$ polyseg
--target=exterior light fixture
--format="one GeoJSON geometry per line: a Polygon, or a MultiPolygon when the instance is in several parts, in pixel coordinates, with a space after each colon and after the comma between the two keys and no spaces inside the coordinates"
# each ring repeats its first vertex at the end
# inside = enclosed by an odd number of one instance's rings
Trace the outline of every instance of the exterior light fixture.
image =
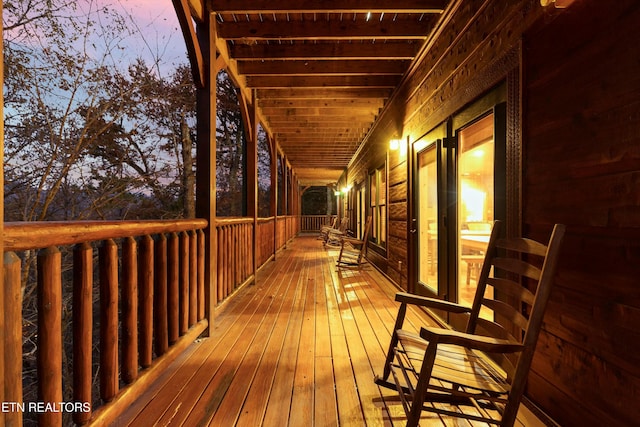
{"type": "Polygon", "coordinates": [[[390,150],[395,151],[399,149],[402,141],[399,139],[391,139],[389,143],[389,146],[390,150]]]}
{"type": "Polygon", "coordinates": [[[548,6],[552,4],[557,8],[565,8],[571,5],[574,1],[575,0],[540,0],[541,5],[544,7],[548,6]]]}

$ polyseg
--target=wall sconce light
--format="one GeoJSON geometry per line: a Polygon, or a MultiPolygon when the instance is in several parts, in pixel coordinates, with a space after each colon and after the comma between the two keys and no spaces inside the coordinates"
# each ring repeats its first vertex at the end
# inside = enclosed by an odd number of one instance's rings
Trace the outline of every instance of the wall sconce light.
{"type": "Polygon", "coordinates": [[[399,149],[401,145],[402,141],[403,140],[397,139],[391,139],[389,143],[389,146],[390,150],[395,151],[399,149]]]}
{"type": "Polygon", "coordinates": [[[574,1],[575,0],[540,0],[541,6],[545,7],[551,4],[554,4],[555,8],[565,8],[570,6],[574,1]]]}

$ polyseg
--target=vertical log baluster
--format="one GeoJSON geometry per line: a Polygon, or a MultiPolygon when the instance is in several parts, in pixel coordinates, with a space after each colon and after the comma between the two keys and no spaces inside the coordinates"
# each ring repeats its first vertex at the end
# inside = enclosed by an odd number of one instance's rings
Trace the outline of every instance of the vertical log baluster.
{"type": "Polygon", "coordinates": [[[226,246],[224,230],[224,226],[215,228],[218,235],[217,240],[217,277],[216,288],[217,300],[220,301],[225,297],[222,290],[225,285],[225,252],[226,246]]]}
{"type": "Polygon", "coordinates": [[[158,356],[163,355],[168,349],[168,330],[167,299],[167,240],[165,236],[160,234],[155,243],[155,265],[154,298],[155,341],[155,351],[158,356]]]}
{"type": "Polygon", "coordinates": [[[237,250],[241,242],[238,235],[239,225],[232,225],[230,229],[231,233],[229,243],[230,252],[232,253],[232,280],[230,281],[227,296],[231,295],[235,289],[239,279],[238,274],[239,254],[237,250]]]}
{"type": "Polygon", "coordinates": [[[198,319],[198,285],[197,256],[198,242],[197,233],[194,231],[190,231],[188,235],[189,253],[189,258],[188,262],[189,266],[189,275],[188,279],[189,295],[189,314],[188,323],[190,327],[196,323],[198,319]]]}
{"type": "Polygon", "coordinates": [[[139,322],[139,351],[140,365],[144,368],[151,366],[153,355],[153,313],[154,291],[154,242],[150,235],[146,235],[141,238],[140,244],[138,277],[140,313],[139,322]]]}
{"type": "MultiPolygon", "coordinates": [[[[22,403],[23,399],[22,384],[22,313],[21,264],[20,258],[14,252],[6,252],[4,256],[4,313],[0,315],[4,317],[4,331],[5,335],[4,344],[4,394],[1,401],[22,403]]],[[[4,413],[6,426],[22,426],[22,413],[19,411],[4,413]]]]}
{"type": "MultiPolygon", "coordinates": [[[[62,402],[62,296],[61,269],[61,255],[59,250],[53,246],[40,251],[37,258],[38,316],[38,347],[37,360],[39,384],[38,389],[38,400],[55,406],[62,402]]],[[[39,414],[39,424],[49,426],[62,426],[62,412],[46,411],[39,414]]]]}
{"type": "Polygon", "coordinates": [[[130,237],[124,240],[122,248],[122,309],[123,313],[122,332],[122,342],[123,346],[122,355],[122,377],[124,382],[128,384],[136,380],[138,376],[138,277],[137,250],[137,244],[134,238],[130,237]]]}
{"type": "MultiPolygon", "coordinates": [[[[93,249],[89,243],[83,243],[75,246],[74,251],[73,274],[73,380],[74,387],[73,394],[75,402],[92,403],[92,383],[93,313],[93,249]]],[[[76,411],[73,415],[73,419],[76,424],[83,424],[91,418],[91,412],[76,411]]]]}
{"type": "Polygon", "coordinates": [[[100,289],[100,316],[101,320],[100,327],[100,386],[101,398],[106,401],[111,401],[118,391],[118,248],[112,238],[104,241],[99,251],[100,289]]]}
{"type": "Polygon", "coordinates": [[[180,245],[179,246],[179,291],[180,295],[179,300],[179,332],[181,336],[185,334],[189,327],[189,310],[190,304],[189,281],[190,276],[189,273],[189,250],[190,248],[189,237],[186,232],[182,232],[179,236],[180,245]]]}
{"type": "Polygon", "coordinates": [[[179,240],[176,233],[170,233],[168,241],[168,253],[167,251],[168,263],[167,267],[168,275],[168,301],[167,305],[168,315],[168,340],[170,345],[176,342],[179,337],[179,240]]]}
{"type": "MultiPolygon", "coordinates": [[[[205,242],[206,236],[202,230],[198,230],[197,234],[198,238],[197,265],[198,272],[197,276],[198,288],[198,320],[204,319],[206,313],[205,308],[205,242]]],[[[213,310],[213,307],[209,308],[213,310]]]]}

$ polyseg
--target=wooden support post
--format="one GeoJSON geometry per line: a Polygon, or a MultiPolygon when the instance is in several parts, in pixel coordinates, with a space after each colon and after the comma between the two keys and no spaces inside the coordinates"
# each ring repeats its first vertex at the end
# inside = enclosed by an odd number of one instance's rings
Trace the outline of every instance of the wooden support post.
{"type": "Polygon", "coordinates": [[[210,335],[213,327],[215,307],[217,303],[217,260],[216,205],[216,135],[215,131],[216,117],[216,89],[217,85],[216,48],[216,13],[209,13],[205,21],[197,25],[197,33],[199,44],[202,50],[206,72],[204,85],[197,90],[197,133],[198,137],[197,152],[196,197],[196,216],[208,220],[209,224],[205,232],[205,246],[204,250],[205,262],[204,278],[205,282],[205,316],[209,324],[207,334],[210,335]]]}
{"type": "MultiPolygon", "coordinates": [[[[74,249],[73,276],[73,393],[75,402],[87,403],[92,404],[92,384],[93,380],[92,369],[93,334],[93,248],[89,243],[78,244],[74,249]]],[[[74,423],[79,424],[85,424],[91,417],[91,412],[79,411],[73,414],[74,423]]]]}
{"type": "Polygon", "coordinates": [[[257,271],[257,262],[258,212],[258,136],[258,122],[255,88],[252,92],[252,101],[248,109],[248,121],[247,126],[251,126],[251,131],[247,133],[246,161],[247,185],[247,216],[253,218],[253,225],[251,246],[252,272],[253,276],[257,271]]]}
{"type": "Polygon", "coordinates": [[[272,235],[273,241],[273,259],[276,260],[277,246],[277,226],[278,204],[278,171],[277,167],[278,159],[277,145],[275,139],[268,135],[271,158],[271,180],[270,203],[270,216],[273,217],[273,231],[272,235]]]}
{"type": "MultiPolygon", "coordinates": [[[[0,173],[0,188],[4,188],[4,119],[0,123],[0,173]]],[[[5,333],[5,319],[8,317],[0,315],[0,346],[7,348],[5,333]]],[[[6,379],[5,360],[5,353],[0,350],[0,380],[4,383],[6,379]]],[[[0,83],[4,84],[4,78],[3,41],[0,37],[0,83]]],[[[4,301],[4,295],[0,291],[0,313],[6,313],[6,301],[4,301]]],[[[3,111],[4,102],[3,95],[3,91],[0,91],[0,112],[4,118],[3,111]]],[[[0,212],[4,212],[4,192],[0,192],[0,212]]],[[[0,401],[6,401],[4,388],[0,386],[0,401]]],[[[0,425],[3,425],[8,416],[4,413],[0,413],[0,425]]],[[[4,218],[0,222],[0,235],[4,236],[4,218]]],[[[4,254],[3,239],[0,239],[0,251],[4,254]]],[[[0,32],[3,32],[3,25],[0,21],[0,32]]],[[[3,10],[3,6],[0,2],[0,15],[3,10]]],[[[5,274],[0,274],[1,280],[5,274]]]]}
{"type": "MultiPolygon", "coordinates": [[[[61,255],[59,250],[53,246],[39,251],[37,265],[38,273],[37,277],[38,301],[38,351],[37,356],[38,378],[38,400],[47,404],[58,405],[62,400],[62,296],[61,269],[61,255]]],[[[39,414],[39,424],[49,426],[62,426],[62,412],[46,411],[39,414]]]]}
{"type": "Polygon", "coordinates": [[[153,346],[153,318],[154,296],[154,242],[150,235],[145,235],[141,240],[140,244],[138,277],[140,314],[139,320],[140,324],[139,329],[139,364],[144,368],[148,367],[152,364],[153,346]]]}

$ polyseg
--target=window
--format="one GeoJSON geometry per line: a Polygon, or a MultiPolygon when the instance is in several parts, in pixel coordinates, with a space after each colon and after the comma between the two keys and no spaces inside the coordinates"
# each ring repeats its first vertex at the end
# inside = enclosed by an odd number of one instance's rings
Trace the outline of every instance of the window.
{"type": "Polygon", "coordinates": [[[372,220],[371,241],[381,247],[386,247],[387,223],[387,206],[386,202],[387,190],[386,183],[387,179],[386,172],[386,163],[370,174],[370,204],[372,216],[372,220]]]}

